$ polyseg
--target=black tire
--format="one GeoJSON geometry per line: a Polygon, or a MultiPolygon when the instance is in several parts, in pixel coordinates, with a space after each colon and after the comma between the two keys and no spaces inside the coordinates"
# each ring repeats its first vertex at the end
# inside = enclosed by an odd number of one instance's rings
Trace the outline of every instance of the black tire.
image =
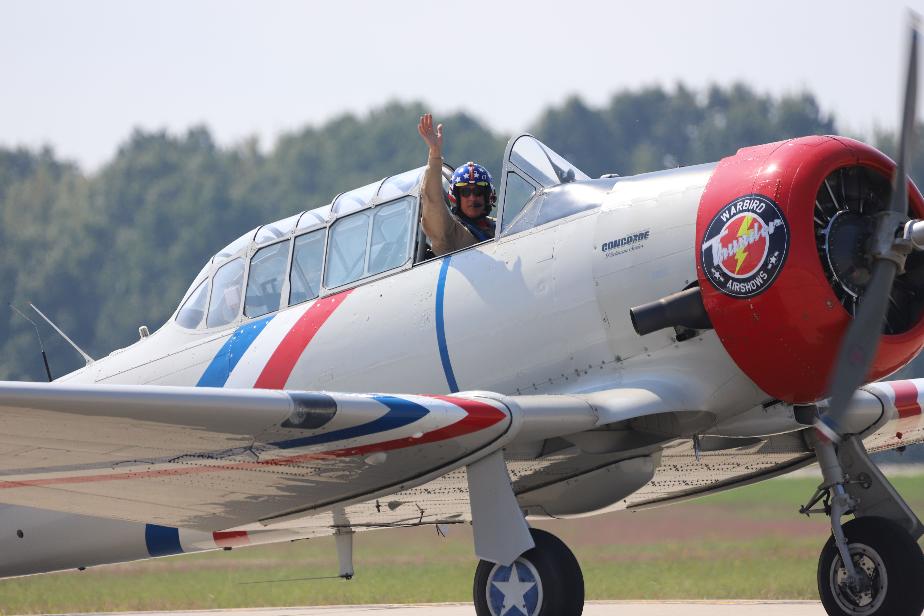
{"type": "Polygon", "coordinates": [[[536,585],[523,593],[525,611],[511,606],[505,610],[492,611],[491,601],[498,602],[498,598],[504,596],[497,586],[497,580],[507,581],[513,574],[511,567],[503,567],[482,559],[476,569],[473,592],[477,616],[580,616],[583,610],[584,598],[584,581],[578,561],[565,543],[550,533],[539,529],[529,529],[536,546],[525,553],[514,563],[518,579],[531,584],[531,577],[538,577],[536,585]]]}
{"type": "Polygon", "coordinates": [[[846,575],[842,559],[831,536],[824,547],[819,560],[817,579],[822,604],[829,616],[920,616],[924,610],[924,555],[916,541],[899,525],[885,518],[865,517],[852,520],[843,525],[851,555],[860,573],[867,576],[869,587],[862,593],[856,593],[842,583],[846,575]]]}

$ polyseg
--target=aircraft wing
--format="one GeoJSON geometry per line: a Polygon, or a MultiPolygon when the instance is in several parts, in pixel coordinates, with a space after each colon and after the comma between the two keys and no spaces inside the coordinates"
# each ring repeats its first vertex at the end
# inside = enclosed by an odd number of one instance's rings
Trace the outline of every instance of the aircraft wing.
{"type": "MultiPolygon", "coordinates": [[[[622,498],[615,508],[634,508],[662,504],[755,480],[805,464],[812,457],[799,431],[760,439],[703,438],[700,455],[683,433],[701,431],[700,421],[710,422],[708,414],[692,411],[680,393],[669,389],[623,387],[585,395],[505,396],[489,392],[470,392],[443,396],[335,393],[215,388],[0,382],[0,503],[207,531],[292,522],[322,511],[361,511],[357,519],[393,523],[387,506],[410,500],[427,509],[427,520],[442,508],[467,518],[458,506],[468,498],[464,469],[504,448],[513,488],[522,507],[551,515],[594,509],[622,498]],[[633,478],[629,485],[616,482],[607,474],[618,466],[620,476],[633,478]],[[602,474],[610,478],[601,484],[593,479],[602,474]],[[398,501],[378,498],[398,494],[398,501]]],[[[920,413],[924,379],[871,385],[856,393],[854,404],[870,419],[863,436],[873,451],[924,441],[924,422],[920,413]]],[[[402,507],[400,520],[410,520],[402,507]]]]}
{"type": "Polygon", "coordinates": [[[411,488],[490,455],[517,435],[542,439],[591,428],[598,418],[587,403],[562,396],[538,398],[528,415],[515,403],[504,404],[503,396],[476,393],[447,396],[353,394],[185,387],[0,383],[0,503],[209,531],[325,510],[411,488]]]}

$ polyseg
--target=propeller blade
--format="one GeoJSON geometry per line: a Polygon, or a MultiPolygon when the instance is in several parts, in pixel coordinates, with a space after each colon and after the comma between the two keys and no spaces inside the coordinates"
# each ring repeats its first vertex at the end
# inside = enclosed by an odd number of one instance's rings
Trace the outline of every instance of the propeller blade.
{"type": "MultiPolygon", "coordinates": [[[[872,277],[861,299],[857,313],[841,344],[832,379],[828,412],[815,422],[815,427],[831,441],[840,441],[847,408],[855,390],[864,383],[878,348],[885,318],[887,314],[892,285],[899,269],[897,262],[885,256],[877,256],[872,277]]],[[[908,198],[906,170],[910,162],[909,148],[913,137],[916,109],[918,37],[919,19],[916,14],[911,13],[911,35],[897,164],[894,176],[890,206],[893,216],[883,216],[874,235],[875,247],[880,255],[891,250],[897,228],[895,214],[906,215],[908,198]]]]}
{"type": "Polygon", "coordinates": [[[816,426],[831,440],[839,440],[846,410],[855,390],[862,384],[871,366],[879,345],[883,321],[888,310],[890,290],[897,271],[897,266],[892,260],[880,259],[874,265],[872,277],[861,300],[858,311],[842,343],[835,367],[828,412],[816,422],[816,426]]]}
{"type": "Polygon", "coordinates": [[[916,106],[918,63],[918,39],[919,17],[912,12],[911,17],[911,34],[908,67],[900,133],[897,164],[893,184],[891,210],[895,212],[907,213],[907,169],[910,165],[910,145],[913,139],[916,117],[916,106]]]}

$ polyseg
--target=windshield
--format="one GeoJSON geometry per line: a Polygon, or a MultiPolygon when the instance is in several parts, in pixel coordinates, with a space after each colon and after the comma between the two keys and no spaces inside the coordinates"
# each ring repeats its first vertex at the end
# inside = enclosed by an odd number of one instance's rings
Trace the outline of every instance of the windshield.
{"type": "Polygon", "coordinates": [[[600,206],[606,194],[612,187],[615,180],[606,179],[571,185],[561,185],[540,190],[522,209],[518,216],[505,228],[503,235],[510,235],[540,226],[552,221],[557,220],[582,212],[594,209],[600,206]]]}
{"type": "Polygon", "coordinates": [[[586,174],[535,138],[530,135],[523,135],[517,139],[510,153],[509,161],[518,167],[542,186],[549,187],[572,182],[591,179],[586,174]]]}

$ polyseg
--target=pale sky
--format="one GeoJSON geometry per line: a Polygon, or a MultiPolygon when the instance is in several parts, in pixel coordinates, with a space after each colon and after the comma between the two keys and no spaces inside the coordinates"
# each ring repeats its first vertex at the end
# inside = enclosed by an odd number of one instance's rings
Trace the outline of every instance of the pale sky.
{"type": "Polygon", "coordinates": [[[825,111],[834,112],[841,128],[869,133],[874,126],[895,127],[907,50],[906,7],[924,13],[924,0],[907,3],[895,0],[645,1],[622,2],[613,0],[420,2],[395,0],[309,2],[212,0],[106,1],[0,0],[0,146],[51,144],[57,153],[92,170],[109,160],[134,127],[180,132],[203,122],[221,144],[231,144],[256,134],[267,149],[279,134],[319,124],[344,111],[363,113],[390,100],[422,100],[438,114],[464,109],[498,131],[524,131],[545,107],[576,93],[593,105],[603,105],[618,90],[681,81],[694,88],[742,80],[764,93],[780,94],[810,89],[825,111]]]}

